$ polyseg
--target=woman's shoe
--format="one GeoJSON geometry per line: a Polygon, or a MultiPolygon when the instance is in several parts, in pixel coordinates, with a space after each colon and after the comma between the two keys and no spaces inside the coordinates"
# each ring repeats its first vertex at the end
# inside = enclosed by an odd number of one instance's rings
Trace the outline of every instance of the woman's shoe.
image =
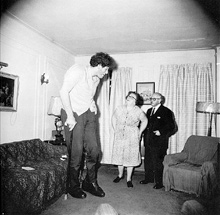
{"type": "Polygon", "coordinates": [[[127,181],[127,187],[133,187],[133,185],[131,181],[127,181]]]}
{"type": "Polygon", "coordinates": [[[118,183],[120,180],[124,178],[124,176],[121,177],[117,176],[113,181],[114,183],[118,183]]]}

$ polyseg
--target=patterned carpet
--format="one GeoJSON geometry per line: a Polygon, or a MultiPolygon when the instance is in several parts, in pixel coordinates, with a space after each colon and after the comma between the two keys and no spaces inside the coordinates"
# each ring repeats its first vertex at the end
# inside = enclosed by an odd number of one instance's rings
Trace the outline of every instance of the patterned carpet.
{"type": "Polygon", "coordinates": [[[86,199],[78,199],[68,196],[68,200],[64,200],[64,195],[53,204],[40,214],[43,215],[95,215],[96,210],[101,204],[106,203],[110,205],[121,215],[182,215],[181,210],[183,203],[189,200],[197,200],[204,205],[209,205],[209,214],[216,214],[216,208],[219,203],[217,200],[212,202],[212,204],[205,203],[200,200],[196,198],[196,196],[174,191],[166,192],[165,193],[164,188],[157,190],[153,189],[153,185],[152,183],[145,185],[139,184],[139,181],[143,179],[143,172],[135,171],[133,175],[133,188],[128,188],[126,183],[126,179],[124,179],[117,184],[113,183],[113,179],[117,176],[117,167],[110,165],[104,165],[99,169],[98,178],[98,184],[102,187],[106,194],[105,198],[95,197],[88,193],[86,199]]]}

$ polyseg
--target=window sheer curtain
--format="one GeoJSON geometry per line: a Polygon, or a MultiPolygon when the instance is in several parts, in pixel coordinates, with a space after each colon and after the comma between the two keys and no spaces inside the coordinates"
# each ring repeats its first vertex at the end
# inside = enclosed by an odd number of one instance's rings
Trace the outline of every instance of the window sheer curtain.
{"type": "Polygon", "coordinates": [[[99,141],[101,146],[102,156],[102,161],[104,161],[104,163],[108,162],[108,158],[109,144],[108,145],[109,139],[109,126],[110,116],[109,112],[110,108],[109,103],[109,91],[110,81],[108,76],[104,76],[104,77],[100,82],[99,86],[98,86],[96,94],[97,98],[96,101],[98,109],[98,133],[99,141]]]}
{"type": "Polygon", "coordinates": [[[175,135],[170,138],[168,153],[173,153],[180,152],[183,148],[188,137],[193,134],[198,135],[202,135],[206,136],[208,128],[208,116],[205,114],[196,112],[196,101],[208,101],[212,102],[214,100],[212,67],[211,63],[203,64],[198,64],[194,64],[172,65],[161,65],[160,70],[160,74],[158,92],[161,92],[166,98],[165,106],[169,108],[174,112],[177,124],[178,124],[178,131],[175,135]]]}
{"type": "Polygon", "coordinates": [[[99,134],[102,153],[102,159],[100,163],[111,164],[112,152],[114,134],[111,123],[111,118],[114,111],[116,107],[125,104],[125,97],[131,89],[131,80],[132,68],[122,67],[112,73],[111,86],[110,85],[110,81],[108,77],[103,78],[97,90],[97,104],[99,111],[98,110],[99,118],[99,134]]]}

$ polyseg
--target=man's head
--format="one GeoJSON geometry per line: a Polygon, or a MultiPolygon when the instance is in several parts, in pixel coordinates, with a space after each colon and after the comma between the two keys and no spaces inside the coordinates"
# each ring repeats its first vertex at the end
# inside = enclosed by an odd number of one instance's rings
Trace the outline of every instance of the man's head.
{"type": "Polygon", "coordinates": [[[110,71],[117,69],[117,64],[115,60],[112,57],[105,53],[101,52],[97,53],[91,57],[90,62],[91,67],[97,67],[97,71],[95,75],[96,75],[100,78],[101,78],[110,71]]]}
{"type": "Polygon", "coordinates": [[[162,104],[165,102],[163,102],[165,97],[161,94],[157,92],[155,93],[154,93],[150,99],[151,101],[151,105],[154,107],[158,105],[158,104],[162,104]]]}

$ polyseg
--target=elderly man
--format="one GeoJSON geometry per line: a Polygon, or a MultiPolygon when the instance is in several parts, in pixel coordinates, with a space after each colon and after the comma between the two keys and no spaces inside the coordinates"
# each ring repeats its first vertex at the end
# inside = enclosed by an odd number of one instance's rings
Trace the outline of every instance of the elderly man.
{"type": "Polygon", "coordinates": [[[148,109],[146,115],[148,119],[148,123],[146,128],[144,132],[144,138],[145,154],[144,158],[145,178],[144,180],[140,181],[140,184],[145,184],[155,182],[154,189],[159,189],[163,187],[162,179],[163,169],[163,161],[167,151],[169,138],[175,129],[175,121],[173,112],[169,109],[163,105],[165,101],[165,97],[161,94],[157,92],[152,95],[151,102],[152,108],[148,109]]]}

